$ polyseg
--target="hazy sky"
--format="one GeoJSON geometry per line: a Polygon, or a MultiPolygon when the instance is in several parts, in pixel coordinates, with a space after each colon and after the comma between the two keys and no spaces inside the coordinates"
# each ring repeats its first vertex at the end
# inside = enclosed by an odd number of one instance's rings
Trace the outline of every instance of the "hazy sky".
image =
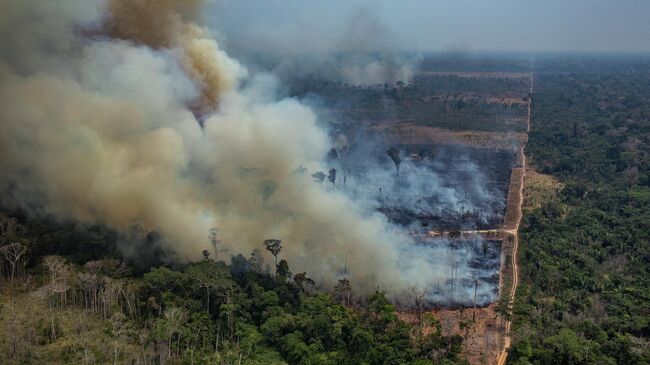
{"type": "Polygon", "coordinates": [[[230,44],[255,48],[276,47],[284,49],[335,48],[349,36],[359,38],[349,33],[361,31],[370,44],[387,41],[392,45],[407,49],[430,50],[446,50],[551,51],[650,51],[650,0],[372,0],[222,0],[207,11],[216,28],[220,29],[230,44]]]}

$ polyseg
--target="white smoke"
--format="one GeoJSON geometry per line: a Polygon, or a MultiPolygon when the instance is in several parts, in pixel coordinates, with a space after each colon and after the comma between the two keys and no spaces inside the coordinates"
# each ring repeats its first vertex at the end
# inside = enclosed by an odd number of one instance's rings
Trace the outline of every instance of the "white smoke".
{"type": "Polygon", "coordinates": [[[165,247],[181,260],[195,260],[208,245],[207,230],[217,225],[223,232],[223,240],[233,253],[249,253],[267,238],[280,238],[285,243],[281,256],[287,259],[294,272],[304,271],[328,285],[336,281],[346,261],[352,283],[362,293],[379,285],[393,293],[409,287],[427,288],[448,276],[448,266],[430,261],[427,250],[415,247],[406,233],[389,224],[381,214],[370,211],[344,194],[315,184],[309,174],[326,168],[322,160],[331,146],[327,134],[318,127],[316,115],[310,108],[293,99],[277,100],[273,78],[265,74],[247,78],[245,68],[222,51],[206,30],[187,18],[196,1],[96,0],[72,0],[60,3],[31,0],[10,0],[1,6],[0,31],[3,47],[0,51],[0,187],[4,204],[13,204],[37,213],[89,223],[102,223],[124,233],[134,226],[161,233],[165,247]],[[132,7],[128,16],[122,14],[125,4],[132,7]],[[292,173],[301,166],[310,173],[292,173]],[[154,17],[157,21],[148,22],[139,17],[154,17]],[[156,27],[165,27],[158,35],[156,27]],[[194,117],[200,114],[202,125],[194,117]]]}

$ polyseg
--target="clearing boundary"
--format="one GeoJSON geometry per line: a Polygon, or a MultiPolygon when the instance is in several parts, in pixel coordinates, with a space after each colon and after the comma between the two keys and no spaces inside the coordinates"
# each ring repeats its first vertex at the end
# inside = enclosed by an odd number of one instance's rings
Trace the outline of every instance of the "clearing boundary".
{"type": "MultiPolygon", "coordinates": [[[[488,239],[501,239],[501,263],[499,279],[499,300],[483,308],[443,308],[435,309],[430,312],[441,324],[444,334],[461,334],[464,338],[462,355],[475,365],[505,364],[511,344],[510,336],[512,321],[499,314],[500,301],[505,299],[507,312],[511,314],[519,279],[518,275],[519,271],[517,260],[519,240],[518,232],[523,215],[524,189],[527,163],[525,153],[531,122],[531,99],[529,96],[525,133],[479,132],[449,131],[437,128],[417,126],[407,122],[384,126],[375,126],[375,130],[386,134],[402,142],[434,143],[441,144],[455,144],[492,149],[517,149],[517,159],[511,171],[508,190],[506,211],[501,225],[492,229],[456,231],[462,240],[478,236],[488,239]],[[473,322],[471,326],[467,326],[469,321],[473,322]]],[[[428,231],[426,237],[445,237],[450,235],[450,231],[428,231]]],[[[415,321],[412,314],[402,312],[399,317],[410,322],[415,321]]],[[[527,74],[530,81],[529,94],[533,94],[533,72],[527,74]]]]}
{"type": "MultiPolygon", "coordinates": [[[[513,239],[513,243],[511,255],[512,277],[511,286],[508,295],[508,312],[511,313],[519,280],[518,275],[517,250],[518,252],[519,237],[518,232],[522,218],[524,195],[523,193],[526,170],[526,163],[525,148],[527,144],[531,121],[531,101],[528,106],[528,114],[525,140],[521,146],[518,158],[519,166],[513,169],[511,180],[511,187],[512,189],[513,180],[519,185],[514,198],[509,190],[508,203],[508,211],[514,206],[516,212],[512,218],[504,220],[504,231],[512,235],[513,239]],[[517,201],[511,201],[512,198],[517,201]]],[[[512,319],[506,319],[504,329],[504,335],[503,348],[496,361],[496,365],[503,365],[506,363],[508,354],[511,344],[510,331],[511,331],[512,319]]],[[[530,75],[530,93],[532,98],[534,77],[532,72],[530,75]]],[[[508,213],[507,211],[506,218],[508,218],[508,213]]]]}

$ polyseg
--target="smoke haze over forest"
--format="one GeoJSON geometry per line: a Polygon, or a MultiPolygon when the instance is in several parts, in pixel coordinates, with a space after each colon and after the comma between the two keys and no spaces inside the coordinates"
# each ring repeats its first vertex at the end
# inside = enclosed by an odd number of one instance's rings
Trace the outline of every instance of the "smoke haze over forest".
{"type": "MultiPolygon", "coordinates": [[[[160,243],[171,260],[194,260],[208,245],[207,230],[216,226],[222,230],[225,253],[246,255],[268,238],[281,238],[285,243],[283,254],[298,271],[305,271],[329,287],[344,273],[364,292],[378,285],[398,291],[446,281],[457,262],[445,259],[432,264],[430,257],[444,258],[454,254],[445,240],[423,246],[408,234],[418,222],[402,223],[394,218],[402,203],[414,215],[477,216],[470,229],[499,218],[504,208],[505,191],[487,190],[485,172],[461,151],[456,164],[465,175],[443,174],[438,156],[417,164],[407,159],[406,151],[397,151],[403,162],[401,175],[393,171],[383,144],[364,140],[349,148],[337,148],[331,127],[323,119],[328,107],[309,98],[285,98],[287,83],[310,76],[362,86],[407,84],[419,68],[420,56],[411,50],[473,49],[472,43],[436,44],[436,30],[417,28],[445,24],[433,21],[451,9],[416,2],[397,7],[394,3],[334,2],[331,7],[299,2],[237,2],[92,0],[75,2],[65,6],[31,0],[11,3],[0,19],[4,47],[0,55],[2,137],[0,183],[5,204],[40,214],[92,224],[102,223],[124,234],[123,251],[133,256],[147,232],[160,232],[160,243]],[[331,184],[315,182],[311,175],[338,168],[338,179],[331,184]],[[431,11],[432,21],[405,21],[415,7],[431,11]],[[341,156],[337,162],[326,159],[332,148],[341,156]]],[[[465,276],[479,275],[467,266],[475,254],[469,248],[461,264],[465,276]]],[[[562,44],[537,45],[531,49],[563,49],[562,44]]],[[[496,296],[486,285],[482,301],[488,302],[496,296]]],[[[485,39],[479,40],[486,48],[507,49],[485,39]]],[[[510,39],[513,48],[531,50],[510,39]]],[[[526,19],[509,14],[511,22],[526,19]]],[[[580,29],[587,31],[590,24],[580,23],[580,29]]],[[[489,17],[478,25],[489,26],[489,17]]]]}
{"type": "MultiPolygon", "coordinates": [[[[553,0],[545,1],[520,1],[512,0],[478,1],[471,0],[451,1],[414,0],[397,2],[388,0],[371,1],[363,0],[338,0],[322,2],[290,0],[285,1],[242,0],[218,2],[212,5],[216,10],[209,13],[210,20],[224,33],[230,47],[244,49],[255,49],[265,52],[287,52],[340,50],[343,37],[352,24],[359,22],[359,14],[376,25],[363,47],[385,48],[389,46],[404,50],[437,51],[493,51],[650,52],[650,27],[647,22],[647,15],[650,11],[650,3],[643,0],[616,1],[612,0],[572,1],[553,0]]],[[[354,40],[356,35],[347,35],[354,40]]]]}
{"type": "Polygon", "coordinates": [[[357,365],[650,364],[650,0],[65,0],[2,0],[0,6],[0,335],[0,364],[120,364],[357,365]]]}
{"type": "MultiPolygon", "coordinates": [[[[333,144],[313,109],[296,99],[277,98],[277,79],[266,73],[249,74],[243,65],[226,53],[202,23],[201,2],[98,0],[69,2],[66,6],[30,0],[10,3],[0,20],[3,48],[0,54],[0,118],[4,132],[0,138],[0,186],[5,204],[39,214],[91,224],[100,223],[125,234],[133,245],[134,233],[159,232],[163,249],[177,261],[195,260],[208,245],[207,230],[217,225],[223,232],[224,249],[231,254],[248,254],[266,238],[279,238],[286,242],[282,253],[297,271],[305,271],[328,287],[345,271],[360,292],[374,290],[377,284],[394,292],[447,280],[452,263],[445,259],[433,266],[427,257],[448,257],[445,245],[417,246],[404,229],[391,223],[370,204],[367,198],[314,182],[311,174],[331,168],[324,159],[333,144]]],[[[370,20],[362,27],[369,36],[377,25],[370,20]]],[[[406,162],[404,175],[414,169],[406,162]]],[[[137,255],[129,245],[124,252],[137,255]]],[[[393,172],[382,172],[385,179],[393,172]]]]}

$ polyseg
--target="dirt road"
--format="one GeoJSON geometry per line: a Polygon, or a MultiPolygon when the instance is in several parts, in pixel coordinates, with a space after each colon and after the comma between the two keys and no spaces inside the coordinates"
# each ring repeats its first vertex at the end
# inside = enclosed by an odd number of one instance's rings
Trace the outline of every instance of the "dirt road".
{"type": "MultiPolygon", "coordinates": [[[[513,228],[504,230],[504,231],[513,235],[513,246],[511,258],[512,262],[512,283],[509,295],[508,309],[511,313],[518,284],[518,271],[517,254],[519,239],[518,232],[523,213],[522,209],[523,203],[524,180],[526,172],[526,163],[525,148],[528,141],[528,133],[530,132],[531,116],[531,105],[532,101],[529,101],[526,134],[524,142],[519,151],[519,159],[522,171],[519,184],[516,225],[513,228]]],[[[507,319],[504,329],[504,341],[503,348],[497,359],[497,365],[505,365],[511,344],[510,334],[512,321],[507,319]]],[[[533,94],[533,82],[534,78],[531,72],[530,79],[530,93],[533,94]]]]}

